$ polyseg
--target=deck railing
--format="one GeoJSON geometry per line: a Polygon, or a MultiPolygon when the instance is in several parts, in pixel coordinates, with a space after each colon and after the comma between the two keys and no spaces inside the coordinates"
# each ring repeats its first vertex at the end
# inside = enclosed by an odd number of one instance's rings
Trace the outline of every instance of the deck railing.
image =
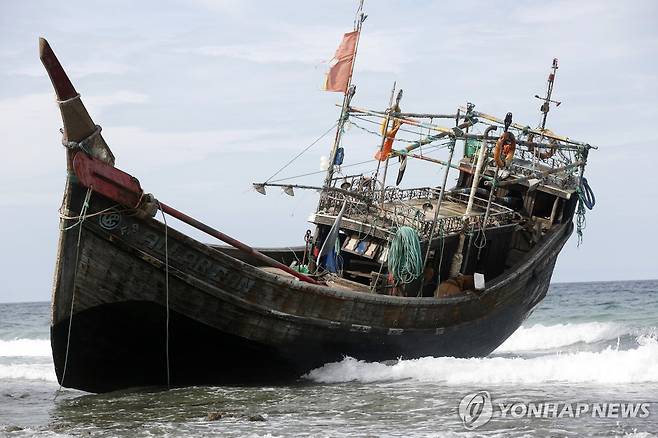
{"type": "MultiPolygon", "coordinates": [[[[433,214],[426,215],[431,218],[426,220],[425,209],[403,202],[413,199],[426,208],[432,208],[432,201],[438,198],[441,189],[427,187],[407,189],[389,188],[382,190],[372,190],[368,181],[356,176],[350,179],[342,178],[334,185],[353,192],[354,196],[328,191],[321,194],[318,213],[337,217],[345,202],[344,217],[392,232],[398,226],[410,226],[417,230],[422,240],[428,239],[432,230],[433,214]]],[[[435,236],[452,234],[467,229],[481,229],[488,200],[475,197],[473,204],[481,210],[478,214],[471,215],[467,220],[461,215],[441,217],[436,221],[435,236]]],[[[496,203],[492,203],[485,228],[496,227],[518,221],[518,215],[512,210],[496,203]]],[[[447,192],[443,200],[466,204],[468,201],[468,194],[447,192]]]]}

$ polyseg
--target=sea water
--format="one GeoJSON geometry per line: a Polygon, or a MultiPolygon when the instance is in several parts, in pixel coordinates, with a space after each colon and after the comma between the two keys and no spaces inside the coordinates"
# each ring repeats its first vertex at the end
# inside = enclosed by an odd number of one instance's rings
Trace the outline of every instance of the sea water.
{"type": "Polygon", "coordinates": [[[265,387],[191,387],[168,390],[130,390],[98,395],[67,389],[58,392],[48,337],[49,303],[0,304],[0,435],[15,436],[285,436],[398,436],[402,437],[531,436],[655,436],[658,430],[658,281],[624,282],[553,284],[547,297],[520,329],[488,357],[467,359],[444,357],[371,363],[349,358],[314,369],[293,385],[265,387]],[[473,400],[486,400],[488,407],[483,410],[484,403],[473,405],[473,400]]]}

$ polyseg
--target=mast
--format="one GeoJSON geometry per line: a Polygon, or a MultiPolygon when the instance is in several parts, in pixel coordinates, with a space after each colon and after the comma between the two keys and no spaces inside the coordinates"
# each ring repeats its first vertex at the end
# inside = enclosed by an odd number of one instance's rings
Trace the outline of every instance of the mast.
{"type": "Polygon", "coordinates": [[[546,97],[541,97],[538,95],[533,96],[543,101],[540,110],[542,112],[541,131],[544,131],[547,119],[547,115],[550,109],[550,103],[554,103],[557,107],[562,103],[559,101],[555,101],[551,100],[556,74],[558,67],[558,59],[554,57],[553,62],[551,69],[551,73],[548,75],[546,97]]]}
{"type": "Polygon", "coordinates": [[[329,158],[329,165],[323,186],[326,187],[330,185],[333,177],[336,155],[338,149],[340,145],[343,128],[348,116],[348,110],[350,102],[355,92],[355,87],[352,83],[352,80],[361,32],[362,25],[365,20],[366,16],[363,11],[364,0],[359,0],[359,6],[356,13],[354,21],[354,31],[358,32],[355,45],[353,57],[351,64],[347,85],[347,89],[344,95],[340,116],[338,122],[334,141],[329,158]]]}
{"type": "MultiPolygon", "coordinates": [[[[392,112],[399,111],[399,105],[402,95],[402,90],[399,90],[395,105],[393,107],[393,101],[396,89],[396,82],[394,81],[389,103],[389,109],[383,123],[382,134],[382,140],[380,146],[380,153],[384,152],[383,151],[389,135],[389,124],[391,119],[390,114],[392,112]]],[[[386,187],[386,176],[387,176],[390,154],[386,158],[383,176],[381,184],[382,186],[381,206],[383,207],[385,198],[384,194],[386,187]]],[[[379,159],[374,179],[377,182],[381,164],[379,159]]]]}

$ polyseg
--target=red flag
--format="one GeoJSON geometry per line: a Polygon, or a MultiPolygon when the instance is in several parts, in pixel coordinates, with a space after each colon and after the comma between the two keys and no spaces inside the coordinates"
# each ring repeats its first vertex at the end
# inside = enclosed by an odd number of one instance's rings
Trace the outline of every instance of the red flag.
{"type": "Polygon", "coordinates": [[[359,31],[354,31],[345,34],[332,60],[330,69],[326,76],[324,90],[329,91],[341,92],[345,93],[347,89],[356,47],[356,43],[358,39],[359,31]]]}

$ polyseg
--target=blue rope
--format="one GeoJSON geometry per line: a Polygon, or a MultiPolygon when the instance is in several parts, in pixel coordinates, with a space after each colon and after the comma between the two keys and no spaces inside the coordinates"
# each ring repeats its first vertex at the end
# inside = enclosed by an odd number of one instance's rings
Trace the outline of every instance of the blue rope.
{"type": "Polygon", "coordinates": [[[578,188],[578,193],[579,197],[587,208],[591,211],[595,205],[596,201],[595,196],[585,177],[582,177],[580,185],[578,188]]]}

